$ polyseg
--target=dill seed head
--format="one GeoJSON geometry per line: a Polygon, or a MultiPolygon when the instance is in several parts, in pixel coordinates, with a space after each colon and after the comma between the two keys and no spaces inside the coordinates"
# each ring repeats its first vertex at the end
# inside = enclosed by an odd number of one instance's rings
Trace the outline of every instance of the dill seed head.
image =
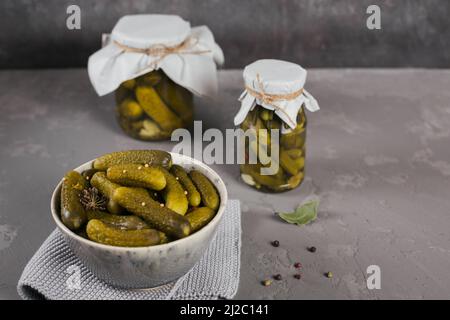
{"type": "Polygon", "coordinates": [[[91,187],[87,189],[83,189],[79,196],[80,201],[83,207],[87,210],[99,210],[104,211],[106,210],[106,206],[107,200],[98,190],[98,189],[94,187],[91,187]]]}

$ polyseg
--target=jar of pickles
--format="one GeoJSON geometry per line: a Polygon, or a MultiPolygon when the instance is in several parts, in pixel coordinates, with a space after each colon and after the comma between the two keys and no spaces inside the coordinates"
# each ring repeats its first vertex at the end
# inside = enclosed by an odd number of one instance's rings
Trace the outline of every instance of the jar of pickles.
{"type": "Polygon", "coordinates": [[[173,81],[163,72],[159,71],[152,71],[135,79],[128,80],[122,83],[116,91],[116,104],[117,102],[116,114],[120,127],[131,137],[143,140],[158,140],[170,138],[172,132],[176,129],[189,127],[193,120],[193,94],[189,91],[173,81]]]}
{"type": "Polygon", "coordinates": [[[244,163],[240,163],[241,177],[244,182],[260,190],[271,192],[280,192],[294,189],[300,185],[304,178],[305,158],[305,149],[307,122],[305,109],[315,112],[319,109],[318,103],[304,88],[306,77],[306,70],[296,64],[278,60],[260,60],[251,64],[244,69],[245,90],[240,98],[241,108],[235,118],[235,124],[240,126],[248,139],[240,147],[245,149],[245,156],[244,163]]]}
{"type": "Polygon", "coordinates": [[[95,53],[89,58],[88,67],[89,76],[94,88],[100,96],[115,91],[116,105],[116,117],[122,130],[131,137],[142,140],[156,140],[169,139],[175,129],[190,127],[193,121],[194,103],[194,95],[203,96],[214,96],[217,91],[217,65],[223,64],[223,54],[220,48],[215,42],[211,31],[205,26],[191,28],[190,24],[177,16],[169,15],[129,15],[121,18],[114,27],[103,48],[95,53]]]}

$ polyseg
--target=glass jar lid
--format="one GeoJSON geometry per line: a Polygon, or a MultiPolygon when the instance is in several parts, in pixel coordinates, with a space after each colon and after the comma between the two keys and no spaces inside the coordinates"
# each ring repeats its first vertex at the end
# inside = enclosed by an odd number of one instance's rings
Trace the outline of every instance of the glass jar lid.
{"type": "Polygon", "coordinates": [[[223,64],[224,59],[222,50],[215,41],[212,33],[207,26],[201,26],[191,27],[190,23],[175,15],[142,14],[124,16],[117,23],[104,47],[90,56],[88,63],[88,74],[94,88],[100,96],[107,94],[117,89],[122,82],[135,78],[151,71],[161,69],[172,81],[199,96],[215,96],[218,90],[217,75],[217,65],[223,64]]]}
{"type": "Polygon", "coordinates": [[[111,39],[127,46],[144,49],[154,45],[176,46],[186,40],[191,31],[190,23],[175,15],[145,14],[128,15],[121,18],[114,27],[111,33],[111,39]]]}
{"type": "Polygon", "coordinates": [[[260,92],[262,90],[268,94],[289,94],[302,89],[305,83],[307,71],[297,64],[285,61],[272,59],[265,59],[256,61],[244,68],[243,75],[246,87],[260,92]]]}
{"type": "Polygon", "coordinates": [[[235,126],[243,122],[249,112],[257,105],[259,105],[269,110],[273,110],[280,118],[284,122],[291,128],[295,128],[297,115],[301,107],[305,105],[306,109],[312,112],[319,110],[319,105],[312,95],[304,89],[306,79],[307,71],[297,64],[285,61],[272,59],[265,59],[256,61],[245,68],[243,74],[245,85],[245,89],[240,98],[241,103],[241,107],[234,120],[235,126]]]}

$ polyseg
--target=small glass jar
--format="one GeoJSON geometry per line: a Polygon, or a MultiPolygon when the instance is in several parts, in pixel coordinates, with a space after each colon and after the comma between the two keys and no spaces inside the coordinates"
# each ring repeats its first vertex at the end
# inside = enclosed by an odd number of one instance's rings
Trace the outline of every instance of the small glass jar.
{"type": "Polygon", "coordinates": [[[314,97],[304,88],[306,80],[307,71],[297,64],[285,61],[272,59],[264,59],[253,62],[244,68],[243,75],[245,88],[239,99],[241,107],[234,119],[235,125],[239,125],[244,138],[240,140],[240,148],[245,148],[244,152],[240,149],[240,165],[241,177],[244,182],[257,189],[269,192],[282,192],[297,188],[305,178],[305,153],[306,131],[307,126],[306,111],[314,112],[320,109],[318,104],[314,97]]]}
{"type": "Polygon", "coordinates": [[[192,124],[194,107],[193,102],[193,94],[188,90],[172,81],[162,70],[156,70],[145,74],[137,78],[125,81],[120,86],[115,92],[116,101],[117,105],[116,110],[116,115],[120,126],[125,133],[134,138],[148,141],[169,139],[173,131],[179,128],[187,128],[192,124]]]}
{"type": "Polygon", "coordinates": [[[291,190],[299,186],[304,178],[306,129],[307,123],[303,105],[297,115],[297,126],[293,129],[287,129],[287,125],[272,111],[256,105],[253,110],[248,113],[245,119],[239,127],[243,130],[254,129],[257,135],[252,146],[252,141],[246,140],[245,150],[245,157],[246,163],[240,165],[241,175],[243,181],[252,186],[263,191],[272,192],[281,192],[291,190]],[[278,144],[279,155],[277,158],[270,154],[271,161],[278,161],[278,169],[273,175],[263,175],[261,171],[261,167],[267,167],[272,165],[260,159],[261,154],[260,149],[267,150],[267,153],[274,149],[272,145],[274,139],[271,139],[271,131],[276,128],[279,135],[278,144]],[[253,152],[258,155],[256,163],[251,162],[249,152],[253,152]],[[285,130],[281,130],[283,125],[285,130]],[[267,137],[262,136],[267,134],[267,137]]]}

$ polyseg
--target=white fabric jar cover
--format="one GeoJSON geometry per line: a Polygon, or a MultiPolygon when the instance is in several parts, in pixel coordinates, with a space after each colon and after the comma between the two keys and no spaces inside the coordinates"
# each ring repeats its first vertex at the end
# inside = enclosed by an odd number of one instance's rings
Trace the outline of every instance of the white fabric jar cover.
{"type": "Polygon", "coordinates": [[[122,82],[132,79],[154,70],[162,69],[169,78],[179,85],[184,87],[199,96],[212,96],[216,94],[218,86],[216,64],[221,65],[224,59],[222,50],[215,42],[212,32],[205,25],[191,28],[190,23],[175,15],[140,14],[124,16],[120,19],[112,30],[109,43],[101,49],[90,56],[88,63],[88,71],[91,82],[98,95],[102,96],[116,90],[122,82]],[[172,49],[178,46],[183,48],[173,52],[160,54],[150,54],[143,51],[150,50],[157,53],[159,49],[172,49]]]}
{"type": "Polygon", "coordinates": [[[309,111],[313,112],[319,110],[319,105],[312,95],[303,88],[306,80],[307,71],[297,64],[279,60],[265,59],[256,61],[245,68],[243,74],[246,88],[240,97],[241,107],[234,119],[235,126],[241,124],[245,119],[247,115],[257,104],[269,110],[275,110],[275,114],[292,129],[296,128],[297,122],[297,115],[303,104],[309,111]]]}

